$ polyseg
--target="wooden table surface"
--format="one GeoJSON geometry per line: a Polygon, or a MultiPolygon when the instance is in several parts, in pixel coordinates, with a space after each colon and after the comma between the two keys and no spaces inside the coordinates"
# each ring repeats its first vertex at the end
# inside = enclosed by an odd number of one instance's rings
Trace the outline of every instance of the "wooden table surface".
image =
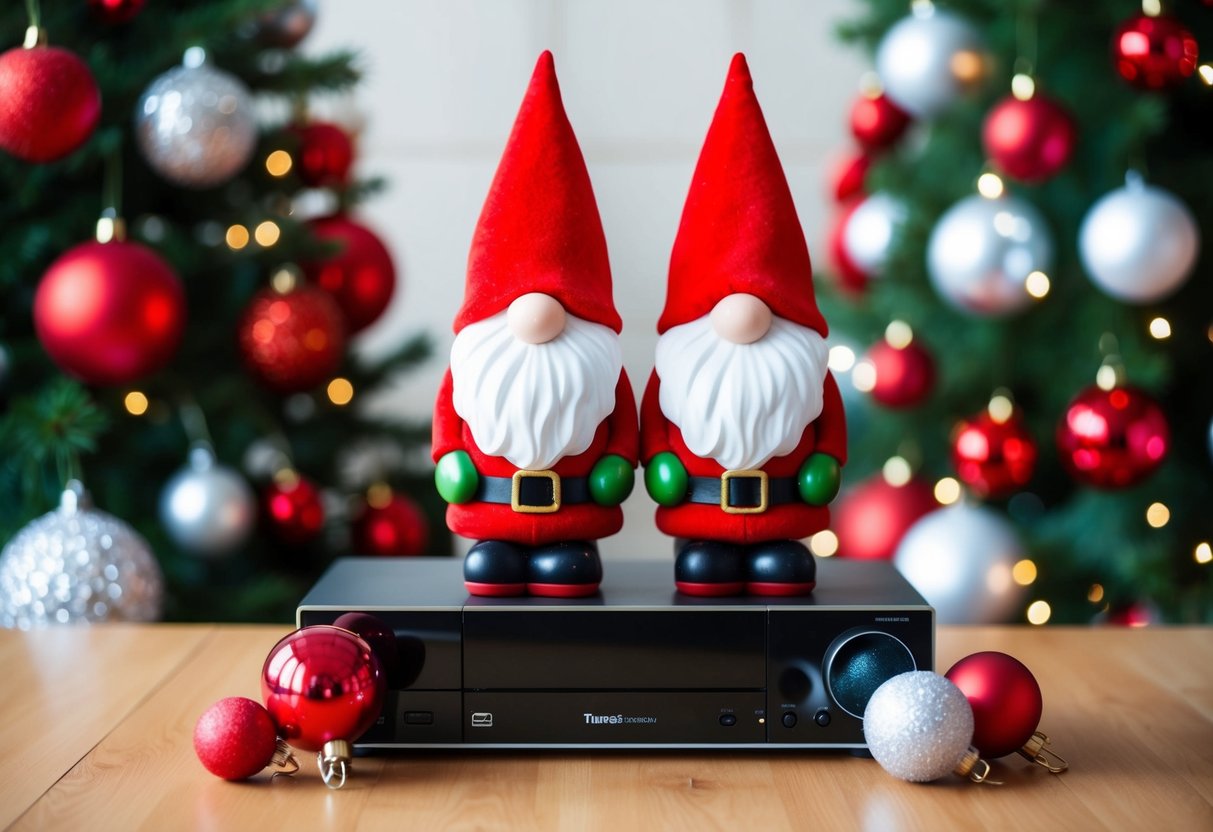
{"type": "Polygon", "coordinates": [[[969,829],[1213,829],[1213,628],[1088,629],[940,628],[937,640],[937,670],[977,650],[1003,650],[1031,667],[1043,688],[1045,707],[1041,725],[1072,769],[1055,776],[1014,756],[994,764],[1004,786],[979,786],[956,778],[930,785],[907,784],[886,775],[874,761],[835,753],[777,752],[419,752],[357,759],[347,788],[335,793],[322,785],[310,754],[297,777],[272,780],[264,773],[245,783],[226,783],[205,772],[194,756],[191,738],[195,720],[212,701],[231,694],[258,698],[260,664],[286,627],[104,625],[21,633],[0,630],[0,745],[6,758],[0,781],[0,829],[210,830],[519,828],[524,829],[969,829]]]}

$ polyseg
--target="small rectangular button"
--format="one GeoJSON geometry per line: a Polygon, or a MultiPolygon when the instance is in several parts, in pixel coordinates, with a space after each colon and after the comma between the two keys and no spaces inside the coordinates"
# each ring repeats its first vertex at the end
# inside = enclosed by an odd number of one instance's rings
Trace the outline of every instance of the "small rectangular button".
{"type": "Polygon", "coordinates": [[[434,715],[432,711],[407,711],[404,715],[404,720],[405,724],[418,725],[431,725],[434,721],[434,715]]]}

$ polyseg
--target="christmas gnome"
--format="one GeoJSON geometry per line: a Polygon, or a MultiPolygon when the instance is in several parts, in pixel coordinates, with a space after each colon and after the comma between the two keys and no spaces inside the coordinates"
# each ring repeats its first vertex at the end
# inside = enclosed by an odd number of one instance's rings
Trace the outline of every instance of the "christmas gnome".
{"type": "Polygon", "coordinates": [[[638,455],[638,428],[634,394],[622,364],[621,320],[614,306],[606,243],[586,166],[562,103],[551,54],[545,51],[539,58],[475,230],[468,262],[464,302],[455,320],[450,366],[438,395],[433,424],[433,452],[438,490],[448,503],[447,522],[453,533],[476,539],[464,562],[465,585],[473,595],[578,597],[595,593],[603,576],[596,540],[621,530],[623,519],[619,505],[631,492],[638,455]]]}
{"type": "Polygon", "coordinates": [[[828,504],[836,495],[846,451],[845,421],[839,390],[827,367],[826,324],[816,305],[809,254],[783,170],[758,103],[744,55],[736,54],[694,173],[671,256],[666,303],[659,321],[655,365],[641,407],[641,450],[647,490],[657,503],[656,526],[675,539],[675,582],[681,592],[692,595],[797,595],[811,592],[816,582],[816,564],[801,539],[829,526],[828,504]]]}

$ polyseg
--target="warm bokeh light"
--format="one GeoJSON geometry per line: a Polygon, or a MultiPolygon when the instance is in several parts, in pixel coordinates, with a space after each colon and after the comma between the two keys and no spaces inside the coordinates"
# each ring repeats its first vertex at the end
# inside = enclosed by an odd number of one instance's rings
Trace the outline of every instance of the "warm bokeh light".
{"type": "Polygon", "coordinates": [[[888,459],[883,465],[882,472],[884,478],[888,484],[897,487],[905,486],[912,477],[911,467],[906,459],[900,456],[895,456],[888,459]]]}
{"type": "Polygon", "coordinates": [[[1103,586],[1101,584],[1095,583],[1089,589],[1087,595],[1087,600],[1093,604],[1097,604],[1103,601],[1105,593],[1103,586]]]}
{"type": "Polygon", "coordinates": [[[1142,0],[1142,10],[1144,15],[1151,17],[1158,17],[1162,12],[1162,5],[1161,0],[1142,0]]]}
{"type": "Polygon", "coordinates": [[[1202,542],[1195,547],[1194,556],[1195,561],[1199,564],[1207,564],[1213,561],[1213,549],[1209,542],[1202,542]]]}
{"type": "Polygon", "coordinates": [[[828,360],[828,366],[831,371],[840,373],[850,371],[854,366],[856,362],[856,356],[853,350],[846,346],[838,345],[830,348],[828,360]]]}
{"type": "Polygon", "coordinates": [[[366,502],[373,508],[381,509],[389,505],[392,499],[393,495],[391,487],[385,483],[375,483],[368,488],[366,495],[366,502]]]}
{"type": "Polygon", "coordinates": [[[1051,282],[1048,276],[1042,271],[1036,270],[1028,274],[1025,280],[1025,289],[1030,296],[1036,299],[1041,299],[1047,296],[1051,289],[1051,282]]]}
{"type": "Polygon", "coordinates": [[[279,294],[285,294],[295,289],[298,284],[299,277],[296,271],[290,267],[283,267],[274,273],[270,281],[272,289],[279,294]]]}
{"type": "Polygon", "coordinates": [[[995,199],[1001,197],[1004,191],[1004,184],[1001,178],[996,174],[988,172],[983,174],[978,178],[977,185],[977,189],[981,196],[990,199],[995,199]]]}
{"type": "Polygon", "coordinates": [[[1213,64],[1203,64],[1198,67],[1197,71],[1202,81],[1209,86],[1213,86],[1213,64]]]}
{"type": "Polygon", "coordinates": [[[1170,512],[1168,507],[1164,504],[1160,502],[1154,502],[1148,508],[1146,512],[1146,518],[1149,525],[1154,528],[1161,528],[1167,525],[1170,519],[1170,512]]]}
{"type": "Polygon", "coordinates": [[[1051,616],[1051,607],[1045,600],[1038,600],[1031,603],[1027,609],[1027,618],[1030,623],[1037,626],[1047,623],[1051,616]]]}
{"type": "Polygon", "coordinates": [[[957,479],[950,477],[944,477],[937,481],[934,487],[934,496],[937,502],[945,506],[955,503],[961,497],[961,488],[957,479]]]}
{"type": "Polygon", "coordinates": [[[1027,586],[1032,584],[1037,578],[1037,568],[1034,562],[1029,559],[1021,559],[1012,567],[1012,576],[1015,582],[1022,586],[1027,586]]]}
{"type": "Polygon", "coordinates": [[[1106,364],[1099,368],[1096,375],[1096,384],[1101,390],[1110,391],[1116,387],[1119,379],[1119,374],[1114,366],[1106,364]]]}
{"type": "Polygon", "coordinates": [[[1033,78],[1029,75],[1025,73],[1018,73],[1012,77],[1011,85],[1012,95],[1017,99],[1021,101],[1028,101],[1034,96],[1035,90],[1035,83],[1033,78]]]}
{"type": "Polygon", "coordinates": [[[809,547],[813,554],[819,557],[831,557],[837,553],[839,546],[839,541],[837,535],[833,532],[827,529],[814,534],[810,540],[809,547]]]}
{"type": "Polygon", "coordinates": [[[866,393],[872,391],[875,387],[877,379],[876,376],[876,369],[874,363],[867,359],[863,359],[855,364],[852,374],[852,383],[856,390],[866,393]]]}
{"type": "Polygon", "coordinates": [[[267,156],[265,163],[266,170],[271,176],[278,177],[284,176],[291,170],[293,163],[291,156],[287,151],[279,149],[272,152],[267,156]]]}
{"type": "Polygon", "coordinates": [[[264,247],[269,247],[277,243],[280,237],[280,230],[277,224],[270,220],[266,220],[259,224],[255,229],[254,236],[258,244],[264,247]]]}
{"type": "Polygon", "coordinates": [[[135,416],[139,416],[143,415],[147,412],[149,405],[149,401],[146,395],[140,391],[136,390],[132,390],[125,395],[123,402],[124,406],[128,413],[135,416]]]}
{"type": "Polygon", "coordinates": [[[234,224],[227,229],[225,236],[225,241],[231,250],[240,250],[247,246],[250,240],[250,236],[247,228],[240,224],[234,224]]]}
{"type": "Polygon", "coordinates": [[[327,386],[326,391],[328,398],[334,405],[341,406],[347,405],[352,401],[354,394],[354,388],[352,384],[349,380],[342,377],[338,377],[331,380],[327,386]]]}
{"type": "Polygon", "coordinates": [[[987,409],[990,416],[993,421],[998,424],[1003,424],[1009,420],[1014,412],[1014,405],[1011,399],[1007,395],[999,394],[992,397],[988,405],[987,409]]]}
{"type": "Polygon", "coordinates": [[[1163,340],[1169,338],[1172,334],[1172,329],[1169,320],[1160,316],[1152,319],[1149,324],[1149,332],[1152,337],[1158,340],[1163,340]]]}
{"type": "Polygon", "coordinates": [[[904,349],[912,343],[913,339],[913,332],[911,328],[906,322],[898,320],[894,320],[886,327],[885,334],[885,338],[889,345],[897,349],[904,349]]]}

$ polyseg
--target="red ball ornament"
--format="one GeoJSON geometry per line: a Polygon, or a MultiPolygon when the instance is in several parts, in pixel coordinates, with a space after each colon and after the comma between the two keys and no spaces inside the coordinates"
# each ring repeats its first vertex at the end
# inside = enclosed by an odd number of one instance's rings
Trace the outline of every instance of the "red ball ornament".
{"type": "Polygon", "coordinates": [[[892,558],[902,538],[912,525],[923,516],[939,507],[930,484],[916,477],[900,487],[892,485],[882,476],[877,475],[861,483],[844,494],[832,512],[832,529],[838,537],[838,556],[851,559],[868,560],[888,560],[892,558]]]}
{"type": "Polygon", "coordinates": [[[227,697],[214,703],[199,718],[194,729],[193,740],[195,751],[202,765],[215,776],[228,780],[243,780],[258,773],[273,761],[277,750],[277,729],[267,710],[254,700],[242,697],[227,697]]]}
{"type": "Polygon", "coordinates": [[[264,494],[263,501],[271,532],[279,539],[287,543],[302,544],[312,541],[319,536],[324,527],[325,513],[318,489],[309,480],[297,475],[270,483],[264,494]]]}
{"type": "Polygon", "coordinates": [[[1140,482],[1156,470],[1166,457],[1170,443],[1169,425],[1161,408],[1148,394],[1132,386],[1118,387],[1108,391],[1092,385],[1079,393],[1069,404],[1057,429],[1056,440],[1062,463],[1073,478],[1079,482],[1099,488],[1114,489],[1127,487],[1140,482]]]}
{"type": "Polygon", "coordinates": [[[353,550],[360,554],[383,556],[415,556],[423,554],[428,544],[428,526],[424,514],[411,500],[399,494],[392,494],[384,500],[378,495],[373,495],[356,516],[351,529],[353,550]]]}
{"type": "Polygon", "coordinates": [[[872,159],[868,154],[860,151],[846,157],[840,161],[834,171],[832,179],[832,188],[834,200],[838,203],[843,203],[857,196],[861,196],[865,191],[865,182],[866,176],[871,167],[872,159]]]}
{"type": "Polygon", "coordinates": [[[861,294],[866,290],[869,280],[868,274],[859,267],[850,255],[845,244],[845,235],[847,224],[856,210],[863,203],[860,198],[845,206],[836,217],[827,235],[827,252],[838,287],[845,292],[855,295],[861,294]]]}
{"type": "Polygon", "coordinates": [[[1140,14],[1125,22],[1115,33],[1112,43],[1113,60],[1117,71],[1124,80],[1137,87],[1145,89],[1162,89],[1175,86],[1194,73],[1198,57],[1198,44],[1189,30],[1175,18],[1167,15],[1151,16],[1140,14]]]}
{"type": "Polygon", "coordinates": [[[335,301],[326,291],[310,286],[299,286],[286,292],[264,290],[254,296],[239,325],[239,346],[246,365],[256,378],[279,393],[300,392],[314,387],[331,378],[340,366],[346,343],[344,319],[335,301]]]}
{"type": "Polygon", "coordinates": [[[127,23],[136,17],[145,4],[145,0],[88,0],[89,9],[95,18],[108,25],[117,25],[127,23]]]}
{"type": "Polygon", "coordinates": [[[182,337],[186,316],[184,290],[170,266],[149,248],[133,242],[112,241],[105,244],[93,241],[80,244],[58,258],[48,269],[35,292],[33,315],[38,338],[52,359],[63,371],[93,385],[119,385],[133,382],[161,368],[171,359],[182,337]]]}
{"type": "Polygon", "coordinates": [[[262,670],[261,689],[266,707],[285,740],[293,747],[306,751],[322,751],[328,743],[355,741],[371,726],[380,714],[386,692],[385,678],[379,662],[368,644],[353,632],[330,625],[315,625],[300,629],[280,640],[268,654],[262,670]]]}
{"type": "Polygon", "coordinates": [[[875,370],[875,382],[870,392],[877,402],[889,408],[902,408],[913,407],[925,400],[933,389],[936,374],[934,358],[916,339],[903,347],[895,347],[886,340],[881,340],[870,349],[866,357],[875,370]]]}
{"type": "Polygon", "coordinates": [[[985,758],[997,758],[1019,751],[1030,741],[1039,724],[1043,706],[1041,689],[1029,669],[1016,659],[1001,652],[988,651],[970,655],[960,660],[945,674],[965,695],[973,709],[974,731],[972,743],[985,758]]]}
{"type": "Polygon", "coordinates": [[[313,187],[339,187],[347,184],[354,158],[353,143],[348,133],[337,125],[326,122],[312,122],[292,127],[291,132],[298,138],[298,147],[294,156],[298,176],[307,185],[313,187]]]}
{"type": "Polygon", "coordinates": [[[325,261],[304,265],[305,272],[314,283],[334,297],[345,317],[350,333],[357,332],[377,320],[388,305],[396,287],[396,270],[390,254],[378,237],[363,225],[341,215],[312,221],[309,226],[319,240],[342,245],[342,250],[325,261]]]}
{"type": "MultiPolygon", "coordinates": [[[[400,683],[401,661],[400,651],[394,630],[379,617],[363,612],[350,612],[340,616],[333,622],[333,626],[348,630],[356,634],[366,642],[379,661],[389,688],[406,687],[400,683]]],[[[411,639],[407,636],[404,641],[408,643],[411,639]]]]}
{"type": "Polygon", "coordinates": [[[893,144],[903,135],[911,120],[910,116],[882,93],[873,97],[864,95],[857,98],[850,111],[850,131],[866,150],[877,150],[887,148],[893,144]]]}
{"type": "Polygon", "coordinates": [[[1012,178],[1027,182],[1039,182],[1049,179],[1068,163],[1076,143],[1077,133],[1073,120],[1065,109],[1053,99],[1038,92],[1026,102],[1010,95],[995,105],[987,115],[983,128],[983,142],[986,153],[1001,171],[1012,178]]]}
{"type": "Polygon", "coordinates": [[[1034,471],[1038,453],[1037,445],[1018,412],[1013,412],[1010,417],[1000,421],[992,417],[988,411],[982,412],[958,424],[952,438],[952,461],[959,479],[983,497],[1003,498],[1023,488],[1029,481],[1034,471]]]}
{"type": "Polygon", "coordinates": [[[100,92],[89,68],[80,58],[68,50],[43,45],[30,48],[14,48],[0,55],[0,148],[27,162],[48,162],[64,157],[78,148],[91,136],[98,122],[101,110],[100,92]]]}

